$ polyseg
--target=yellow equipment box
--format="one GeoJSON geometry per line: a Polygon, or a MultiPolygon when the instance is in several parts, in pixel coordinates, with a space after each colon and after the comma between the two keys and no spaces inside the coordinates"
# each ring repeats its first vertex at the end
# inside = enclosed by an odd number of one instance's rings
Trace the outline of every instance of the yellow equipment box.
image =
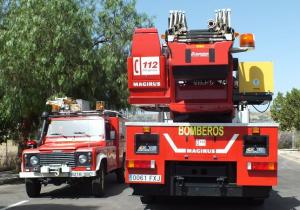
{"type": "Polygon", "coordinates": [[[239,92],[242,93],[273,93],[274,91],[273,74],[273,63],[271,62],[240,62],[239,65],[239,92]]]}

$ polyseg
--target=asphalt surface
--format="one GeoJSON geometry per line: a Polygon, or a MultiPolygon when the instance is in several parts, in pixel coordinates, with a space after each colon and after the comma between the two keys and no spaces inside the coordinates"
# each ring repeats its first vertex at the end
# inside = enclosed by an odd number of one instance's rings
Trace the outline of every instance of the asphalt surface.
{"type": "Polygon", "coordinates": [[[17,180],[19,179],[19,178],[18,174],[14,171],[0,171],[0,185],[4,184],[13,183],[17,180]]]}
{"type": "Polygon", "coordinates": [[[237,209],[250,210],[254,209],[261,210],[265,209],[272,210],[293,210],[300,209],[300,162],[299,162],[279,156],[279,184],[272,192],[270,198],[266,200],[263,206],[254,206],[244,201],[235,199],[231,200],[225,199],[205,199],[201,198],[185,199],[173,199],[159,198],[155,204],[147,205],[143,205],[138,196],[132,196],[132,190],[125,185],[120,185],[115,182],[115,175],[108,175],[106,180],[107,192],[105,198],[95,198],[90,195],[89,189],[85,189],[81,186],[72,186],[64,185],[58,187],[51,185],[42,188],[42,192],[41,197],[32,199],[28,198],[25,192],[25,188],[23,183],[18,183],[0,186],[0,210],[12,209],[23,210],[72,210],[115,210],[119,209],[126,210],[143,210],[147,209],[152,210],[187,210],[191,209],[216,210],[233,210],[237,209]]]}

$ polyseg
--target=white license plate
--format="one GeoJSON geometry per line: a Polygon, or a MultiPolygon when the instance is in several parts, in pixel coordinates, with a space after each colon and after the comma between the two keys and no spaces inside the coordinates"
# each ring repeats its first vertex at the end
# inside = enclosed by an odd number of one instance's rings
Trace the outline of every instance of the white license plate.
{"type": "Polygon", "coordinates": [[[161,175],[155,175],[139,174],[129,174],[129,181],[132,182],[156,182],[160,183],[161,181],[161,175]]]}
{"type": "Polygon", "coordinates": [[[72,177],[88,177],[93,176],[93,172],[86,172],[76,171],[72,171],[71,174],[72,177]]]}

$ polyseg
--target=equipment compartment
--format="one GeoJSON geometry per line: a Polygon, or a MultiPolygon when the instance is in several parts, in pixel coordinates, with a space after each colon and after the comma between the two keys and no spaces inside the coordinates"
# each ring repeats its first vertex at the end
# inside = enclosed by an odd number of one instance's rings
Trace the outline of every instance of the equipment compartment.
{"type": "Polygon", "coordinates": [[[239,67],[239,92],[242,93],[273,93],[274,91],[273,76],[273,63],[271,62],[240,62],[239,67]]]}

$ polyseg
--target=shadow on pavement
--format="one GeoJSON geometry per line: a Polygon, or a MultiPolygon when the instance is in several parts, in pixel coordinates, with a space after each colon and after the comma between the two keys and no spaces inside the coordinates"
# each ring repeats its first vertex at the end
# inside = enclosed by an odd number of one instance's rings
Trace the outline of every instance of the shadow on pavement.
{"type": "Polygon", "coordinates": [[[10,208],[8,209],[13,210],[30,210],[34,209],[39,210],[41,209],[46,210],[54,210],[52,209],[59,210],[66,210],[70,209],[75,210],[82,210],[80,209],[88,210],[92,210],[97,209],[102,207],[100,206],[76,206],[72,205],[56,204],[27,204],[19,206],[18,206],[10,208]]]}
{"type": "Polygon", "coordinates": [[[201,198],[197,197],[191,198],[158,198],[155,203],[146,205],[144,210],[165,210],[169,209],[174,210],[196,210],[194,209],[203,210],[208,210],[206,209],[213,210],[242,210],[240,209],[247,210],[296,210],[296,207],[300,207],[300,202],[297,198],[293,197],[281,197],[277,191],[272,191],[270,198],[266,199],[264,204],[260,206],[256,206],[247,201],[242,199],[228,198],[205,198],[201,197],[201,198]]]}
{"type": "MultiPolygon", "coordinates": [[[[71,199],[87,198],[94,197],[92,194],[91,188],[91,184],[89,183],[81,183],[83,184],[69,185],[60,188],[49,192],[43,193],[42,192],[40,197],[49,197],[53,199],[58,198],[73,198],[71,199]]],[[[106,192],[104,197],[103,195],[103,198],[121,194],[123,190],[127,188],[127,185],[117,183],[116,179],[115,174],[110,174],[106,176],[105,182],[106,192]]]]}
{"type": "Polygon", "coordinates": [[[17,178],[17,179],[6,180],[3,184],[13,185],[17,185],[25,183],[24,179],[17,178]]]}

